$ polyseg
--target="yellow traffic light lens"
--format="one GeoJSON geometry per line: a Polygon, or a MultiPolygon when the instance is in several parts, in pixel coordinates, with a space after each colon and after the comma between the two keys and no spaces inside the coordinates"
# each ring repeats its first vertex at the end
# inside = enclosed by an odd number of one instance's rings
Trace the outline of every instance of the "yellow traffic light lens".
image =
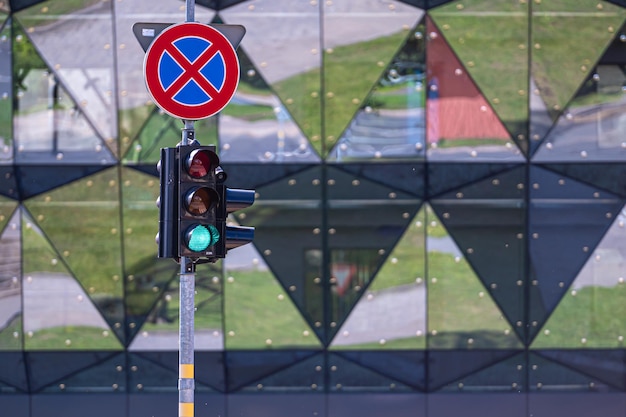
{"type": "Polygon", "coordinates": [[[194,252],[203,252],[209,247],[216,244],[219,240],[220,236],[219,232],[215,226],[211,225],[194,225],[187,230],[186,239],[187,247],[194,252]]]}
{"type": "Polygon", "coordinates": [[[185,165],[186,170],[192,178],[203,178],[207,176],[215,169],[217,164],[213,165],[216,160],[216,155],[212,152],[202,149],[196,149],[188,155],[185,165]]]}

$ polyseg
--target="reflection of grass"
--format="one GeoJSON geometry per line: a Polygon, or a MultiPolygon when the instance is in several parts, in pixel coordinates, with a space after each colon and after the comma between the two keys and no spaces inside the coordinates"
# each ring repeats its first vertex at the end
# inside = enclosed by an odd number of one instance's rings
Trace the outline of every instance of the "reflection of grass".
{"type": "Polygon", "coordinates": [[[298,312],[282,288],[274,279],[270,272],[258,271],[232,271],[229,276],[233,279],[227,278],[224,291],[225,299],[225,320],[226,346],[230,349],[243,349],[277,347],[283,348],[291,346],[306,347],[318,347],[318,340],[298,312]],[[267,341],[271,339],[271,346],[267,341]]]}
{"type": "Polygon", "coordinates": [[[75,327],[71,326],[44,329],[34,332],[32,336],[27,336],[25,340],[25,350],[92,350],[121,350],[122,347],[118,340],[112,332],[108,331],[105,336],[102,329],[92,327],[80,326],[75,327]]]}
{"type": "Polygon", "coordinates": [[[575,295],[567,293],[536,339],[532,346],[534,348],[608,348],[623,347],[625,342],[618,340],[619,335],[624,336],[626,332],[626,322],[624,318],[626,311],[626,286],[622,284],[612,287],[586,287],[576,291],[575,295]],[[585,338],[585,343],[581,342],[585,338]]]}
{"type": "Polygon", "coordinates": [[[5,328],[0,331],[0,351],[5,350],[18,350],[22,348],[22,333],[21,335],[22,324],[21,315],[16,318],[5,328]],[[15,337],[16,334],[19,337],[15,337]]]}
{"type": "Polygon", "coordinates": [[[507,141],[502,139],[492,138],[488,138],[472,139],[468,138],[464,139],[447,139],[443,138],[437,142],[437,148],[456,148],[465,146],[468,147],[472,147],[490,145],[504,146],[507,141]]]}

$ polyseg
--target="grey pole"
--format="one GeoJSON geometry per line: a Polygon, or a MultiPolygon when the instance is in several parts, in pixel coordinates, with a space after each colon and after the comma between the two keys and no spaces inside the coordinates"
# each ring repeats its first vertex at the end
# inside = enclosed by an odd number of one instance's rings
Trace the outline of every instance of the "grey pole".
{"type": "MultiPolygon", "coordinates": [[[[194,326],[195,304],[195,264],[185,257],[180,257],[179,298],[179,379],[178,383],[179,399],[179,417],[194,417],[195,368],[194,363],[194,326]]],[[[184,120],[184,127],[182,131],[181,146],[189,145],[194,139],[194,121],[184,120]]],[[[186,21],[192,23],[195,19],[195,0],[186,0],[186,21]]]]}

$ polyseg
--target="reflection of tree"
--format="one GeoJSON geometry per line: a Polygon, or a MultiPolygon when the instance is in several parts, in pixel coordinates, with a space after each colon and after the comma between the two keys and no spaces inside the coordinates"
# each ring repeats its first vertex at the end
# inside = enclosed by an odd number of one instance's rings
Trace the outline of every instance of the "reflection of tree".
{"type": "Polygon", "coordinates": [[[15,42],[13,44],[13,80],[14,84],[13,99],[13,110],[18,111],[18,98],[21,92],[27,91],[27,87],[25,81],[31,70],[47,70],[47,67],[32,44],[28,39],[23,30],[16,22],[13,26],[15,42]]]}

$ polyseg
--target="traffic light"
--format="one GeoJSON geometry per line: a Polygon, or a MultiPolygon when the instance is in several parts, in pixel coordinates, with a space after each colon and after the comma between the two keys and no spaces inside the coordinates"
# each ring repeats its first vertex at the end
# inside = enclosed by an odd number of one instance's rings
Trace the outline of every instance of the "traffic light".
{"type": "Polygon", "coordinates": [[[177,200],[178,178],[179,174],[177,160],[178,152],[178,148],[161,148],[161,158],[157,166],[160,177],[160,194],[157,200],[157,206],[159,209],[159,231],[156,238],[159,258],[178,258],[178,207],[177,200]]]}
{"type": "Polygon", "coordinates": [[[255,196],[255,190],[235,189],[227,188],[223,183],[226,177],[225,173],[222,177],[223,180],[218,182],[218,189],[220,196],[221,202],[218,208],[217,219],[217,223],[222,237],[216,246],[217,258],[224,258],[228,250],[250,243],[254,237],[254,227],[237,226],[227,225],[227,218],[229,214],[241,209],[251,206],[254,202],[255,196]]]}
{"type": "Polygon", "coordinates": [[[220,198],[217,190],[216,171],[219,166],[219,159],[213,146],[184,145],[178,147],[179,158],[178,197],[178,229],[179,245],[178,256],[196,259],[204,258],[213,261],[217,259],[215,246],[220,240],[221,235],[217,223],[216,210],[219,204],[220,198]]]}

